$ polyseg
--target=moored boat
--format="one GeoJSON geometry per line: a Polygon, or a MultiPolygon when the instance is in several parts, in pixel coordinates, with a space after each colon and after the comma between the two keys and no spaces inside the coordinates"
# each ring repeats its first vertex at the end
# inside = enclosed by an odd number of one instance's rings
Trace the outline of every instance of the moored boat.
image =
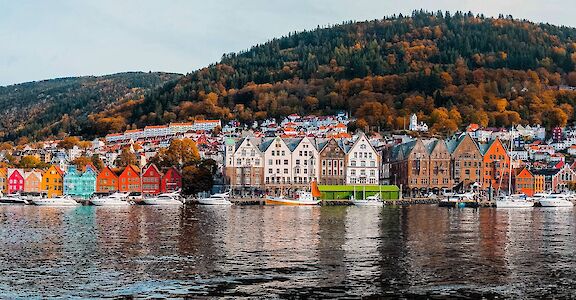
{"type": "Polygon", "coordinates": [[[172,192],[170,193],[164,193],[154,197],[146,198],[143,199],[142,202],[147,205],[183,205],[184,203],[181,198],[179,192],[172,192]]]}
{"type": "Polygon", "coordinates": [[[92,205],[99,206],[125,206],[133,204],[133,201],[129,201],[128,199],[129,193],[121,193],[117,192],[110,195],[103,197],[99,197],[91,199],[89,201],[92,205]]]}
{"type": "Polygon", "coordinates": [[[569,195],[565,194],[547,194],[549,195],[544,195],[538,198],[538,200],[537,200],[542,207],[573,207],[574,205],[569,195]]]}
{"type": "Polygon", "coordinates": [[[22,197],[18,194],[14,194],[4,195],[0,193],[0,205],[5,204],[28,204],[28,201],[22,197]]]}
{"type": "Polygon", "coordinates": [[[265,199],[265,205],[275,205],[298,206],[312,206],[317,205],[322,201],[317,198],[320,197],[320,192],[316,183],[314,180],[311,185],[311,192],[301,191],[297,191],[294,198],[287,198],[282,196],[278,197],[268,196],[265,199]]]}
{"type": "Polygon", "coordinates": [[[495,203],[497,208],[530,208],[534,206],[534,202],[529,199],[525,194],[512,194],[514,195],[505,196],[498,198],[495,203]]]}
{"type": "Polygon", "coordinates": [[[43,206],[81,206],[81,203],[78,202],[74,199],[68,196],[58,196],[60,197],[40,198],[29,201],[34,205],[43,206]]]}
{"type": "Polygon", "coordinates": [[[197,199],[198,204],[205,205],[232,205],[232,203],[229,199],[230,197],[229,192],[225,192],[227,193],[220,193],[214,194],[209,197],[206,197],[197,199]]]}

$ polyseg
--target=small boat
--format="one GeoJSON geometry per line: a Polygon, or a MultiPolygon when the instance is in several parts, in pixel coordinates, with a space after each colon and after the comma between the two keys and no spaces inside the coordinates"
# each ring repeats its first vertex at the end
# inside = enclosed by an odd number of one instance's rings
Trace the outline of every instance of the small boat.
{"type": "Polygon", "coordinates": [[[0,205],[5,204],[28,204],[29,202],[18,194],[14,194],[4,195],[1,193],[0,194],[0,205]]]}
{"type": "Polygon", "coordinates": [[[377,193],[376,195],[370,196],[365,198],[367,199],[359,200],[352,200],[353,204],[359,206],[382,206],[385,204],[381,200],[377,193]]]}
{"type": "Polygon", "coordinates": [[[321,195],[315,180],[311,184],[311,192],[301,191],[297,191],[295,197],[291,199],[283,196],[277,197],[267,196],[265,199],[265,205],[276,205],[299,206],[312,206],[317,205],[322,201],[317,198],[321,195]]]}
{"type": "Polygon", "coordinates": [[[497,208],[530,208],[534,206],[534,202],[529,199],[528,198],[525,194],[512,194],[514,195],[503,196],[497,199],[495,203],[497,208]]]}
{"type": "Polygon", "coordinates": [[[544,195],[539,197],[538,201],[542,207],[573,207],[574,205],[569,195],[565,194],[549,194],[544,196],[544,195]]]}
{"type": "Polygon", "coordinates": [[[197,199],[198,204],[205,205],[232,205],[232,203],[229,199],[230,197],[228,192],[224,193],[220,193],[214,194],[209,197],[201,198],[197,199]]]}
{"type": "Polygon", "coordinates": [[[475,193],[471,192],[465,193],[446,193],[443,195],[447,198],[441,200],[438,205],[441,207],[477,207],[479,206],[478,202],[474,201],[475,193]]]}
{"type": "Polygon", "coordinates": [[[92,205],[99,206],[125,206],[133,204],[134,202],[130,200],[127,200],[129,195],[129,193],[121,193],[117,192],[110,195],[104,197],[100,197],[89,200],[92,205]]]}
{"type": "Polygon", "coordinates": [[[74,199],[68,196],[57,196],[59,197],[44,198],[40,198],[32,200],[30,200],[31,204],[41,206],[81,206],[81,203],[79,203],[74,199]]]}
{"type": "Polygon", "coordinates": [[[181,199],[179,192],[175,191],[177,192],[165,193],[161,194],[157,196],[143,199],[142,202],[147,205],[183,205],[184,203],[181,199]]]}

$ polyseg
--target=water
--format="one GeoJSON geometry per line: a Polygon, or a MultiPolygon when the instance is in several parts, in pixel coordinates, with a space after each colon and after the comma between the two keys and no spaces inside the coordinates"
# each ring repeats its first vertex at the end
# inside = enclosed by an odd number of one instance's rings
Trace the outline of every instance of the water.
{"type": "Polygon", "coordinates": [[[401,208],[397,207],[163,207],[134,206],[123,208],[88,207],[62,208],[15,206],[0,206],[0,298],[51,297],[119,297],[123,296],[193,298],[204,296],[237,298],[242,297],[343,297],[352,298],[376,296],[393,298],[434,297],[505,297],[518,298],[543,297],[570,297],[576,292],[575,211],[570,208],[514,210],[479,209],[446,209],[425,205],[401,208]]]}

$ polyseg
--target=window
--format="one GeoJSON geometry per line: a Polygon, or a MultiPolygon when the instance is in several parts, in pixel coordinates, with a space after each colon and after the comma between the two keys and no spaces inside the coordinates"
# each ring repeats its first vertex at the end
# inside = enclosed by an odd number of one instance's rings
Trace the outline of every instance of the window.
{"type": "Polygon", "coordinates": [[[288,160],[286,160],[288,159],[284,160],[284,165],[288,165],[288,160]]]}

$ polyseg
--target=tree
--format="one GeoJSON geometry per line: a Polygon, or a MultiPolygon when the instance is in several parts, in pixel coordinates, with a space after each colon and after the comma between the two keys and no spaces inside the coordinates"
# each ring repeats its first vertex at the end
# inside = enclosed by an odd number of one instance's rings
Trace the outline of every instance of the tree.
{"type": "Polygon", "coordinates": [[[214,183],[213,179],[213,175],[209,169],[199,166],[195,166],[191,165],[183,168],[182,175],[182,182],[183,188],[182,190],[184,194],[192,195],[197,194],[201,192],[208,191],[212,189],[214,183]]]}
{"type": "Polygon", "coordinates": [[[87,165],[92,163],[92,159],[86,156],[80,156],[78,157],[72,161],[72,164],[76,166],[78,168],[76,169],[81,169],[85,167],[87,165]]]}
{"type": "Polygon", "coordinates": [[[123,148],[120,154],[116,160],[116,165],[119,167],[125,167],[129,165],[137,165],[138,161],[136,156],[133,152],[132,153],[128,147],[124,148],[123,148]]]}
{"type": "Polygon", "coordinates": [[[44,166],[45,164],[38,158],[35,156],[27,155],[23,157],[22,158],[18,163],[18,167],[23,168],[29,169],[30,168],[40,168],[44,166]]]}
{"type": "Polygon", "coordinates": [[[78,145],[80,141],[78,137],[65,137],[65,138],[57,144],[58,148],[67,149],[72,149],[73,147],[78,145]]]}
{"type": "Polygon", "coordinates": [[[105,165],[103,161],[100,158],[98,154],[93,154],[91,158],[91,161],[94,166],[100,171],[103,169],[104,169],[105,165]]]}
{"type": "Polygon", "coordinates": [[[151,162],[155,163],[158,167],[170,167],[174,166],[181,169],[186,166],[196,165],[200,160],[200,156],[196,144],[193,140],[189,139],[184,139],[180,140],[173,140],[168,148],[160,150],[151,162]]]}

